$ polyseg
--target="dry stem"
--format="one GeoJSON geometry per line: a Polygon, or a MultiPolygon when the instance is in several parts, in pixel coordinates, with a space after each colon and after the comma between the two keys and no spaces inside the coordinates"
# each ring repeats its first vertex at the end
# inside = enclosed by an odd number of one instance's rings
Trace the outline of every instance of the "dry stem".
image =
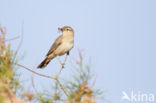
{"type": "Polygon", "coordinates": [[[12,63],[13,64],[16,58],[18,52],[21,46],[23,41],[24,31],[24,22],[23,20],[22,27],[21,39],[16,51],[13,58],[12,63]]]}
{"type": "MultiPolygon", "coordinates": [[[[54,76],[50,76],[36,72],[28,68],[27,67],[17,63],[15,64],[17,65],[35,74],[43,77],[52,79],[56,80],[63,91],[70,101],[70,97],[66,91],[61,83],[58,79],[58,76],[52,77],[54,76]]],[[[62,69],[62,68],[61,67],[61,69],[62,69]]],[[[59,72],[59,74],[60,74],[60,73],[59,72]]]]}
{"type": "Polygon", "coordinates": [[[60,69],[60,70],[56,76],[58,77],[62,71],[63,69],[68,56],[67,54],[66,56],[63,63],[62,64],[58,56],[57,58],[59,62],[62,66],[60,69]]]}

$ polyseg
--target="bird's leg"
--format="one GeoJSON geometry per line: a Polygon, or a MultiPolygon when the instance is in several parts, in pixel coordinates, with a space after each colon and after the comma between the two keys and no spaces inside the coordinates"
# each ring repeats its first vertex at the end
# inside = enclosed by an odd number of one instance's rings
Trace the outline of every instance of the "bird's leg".
{"type": "Polygon", "coordinates": [[[69,55],[69,51],[68,50],[67,55],[69,55]]]}

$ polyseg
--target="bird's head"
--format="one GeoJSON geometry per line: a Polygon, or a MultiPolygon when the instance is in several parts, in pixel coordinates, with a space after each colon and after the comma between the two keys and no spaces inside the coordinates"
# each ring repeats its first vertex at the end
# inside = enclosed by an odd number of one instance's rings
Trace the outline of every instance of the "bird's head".
{"type": "Polygon", "coordinates": [[[58,28],[58,32],[59,31],[63,32],[61,33],[68,32],[74,33],[74,30],[69,26],[65,26],[61,28],[58,28]]]}

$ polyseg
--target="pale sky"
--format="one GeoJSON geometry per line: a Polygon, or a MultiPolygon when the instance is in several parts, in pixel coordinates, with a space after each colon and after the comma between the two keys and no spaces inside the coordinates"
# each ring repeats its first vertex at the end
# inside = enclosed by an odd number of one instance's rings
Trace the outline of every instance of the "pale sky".
{"type": "MultiPolygon", "coordinates": [[[[24,38],[22,46],[19,52],[18,57],[24,56],[20,63],[38,72],[50,75],[54,75],[58,70],[60,66],[55,58],[44,70],[37,70],[36,68],[39,63],[43,60],[50,47],[54,41],[60,34],[57,33],[57,28],[63,26],[68,25],[74,28],[75,32],[75,45],[70,54],[66,67],[61,76],[67,76],[70,71],[71,64],[69,63],[72,57],[78,57],[77,49],[79,48],[84,50],[84,54],[87,61],[91,58],[93,70],[98,76],[96,83],[95,88],[100,88],[107,92],[104,93],[105,97],[114,103],[130,103],[125,101],[121,101],[122,91],[129,93],[133,90],[136,92],[140,91],[142,93],[152,93],[156,95],[156,83],[154,82],[156,77],[156,0],[0,0],[0,25],[7,27],[8,33],[8,38],[17,36],[21,34],[21,28],[23,19],[24,21],[24,38]]],[[[40,90],[44,88],[50,88],[51,80],[34,75],[35,83],[40,90]]],[[[21,68],[19,71],[23,73],[22,78],[25,80],[29,80],[32,73],[29,72],[21,68]]],[[[11,42],[11,43],[15,51],[20,40],[16,40],[11,42]]],[[[28,87],[31,81],[27,81],[24,86],[28,87]]],[[[104,103],[103,101],[99,101],[99,103],[104,103]]],[[[145,101],[140,103],[146,103],[145,101]]]]}

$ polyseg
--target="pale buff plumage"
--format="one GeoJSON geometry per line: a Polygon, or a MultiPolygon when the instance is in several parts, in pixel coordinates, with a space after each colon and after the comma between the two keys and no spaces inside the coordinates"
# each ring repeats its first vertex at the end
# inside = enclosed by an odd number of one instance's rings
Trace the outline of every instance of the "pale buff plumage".
{"type": "Polygon", "coordinates": [[[57,56],[60,56],[66,54],[66,53],[69,54],[69,51],[73,48],[74,44],[74,31],[71,27],[67,26],[65,26],[61,28],[58,29],[62,32],[62,35],[57,38],[51,47],[49,51],[46,56],[46,57],[41,63],[38,67],[38,68],[42,68],[46,67],[49,62],[54,58],[57,56]]]}

